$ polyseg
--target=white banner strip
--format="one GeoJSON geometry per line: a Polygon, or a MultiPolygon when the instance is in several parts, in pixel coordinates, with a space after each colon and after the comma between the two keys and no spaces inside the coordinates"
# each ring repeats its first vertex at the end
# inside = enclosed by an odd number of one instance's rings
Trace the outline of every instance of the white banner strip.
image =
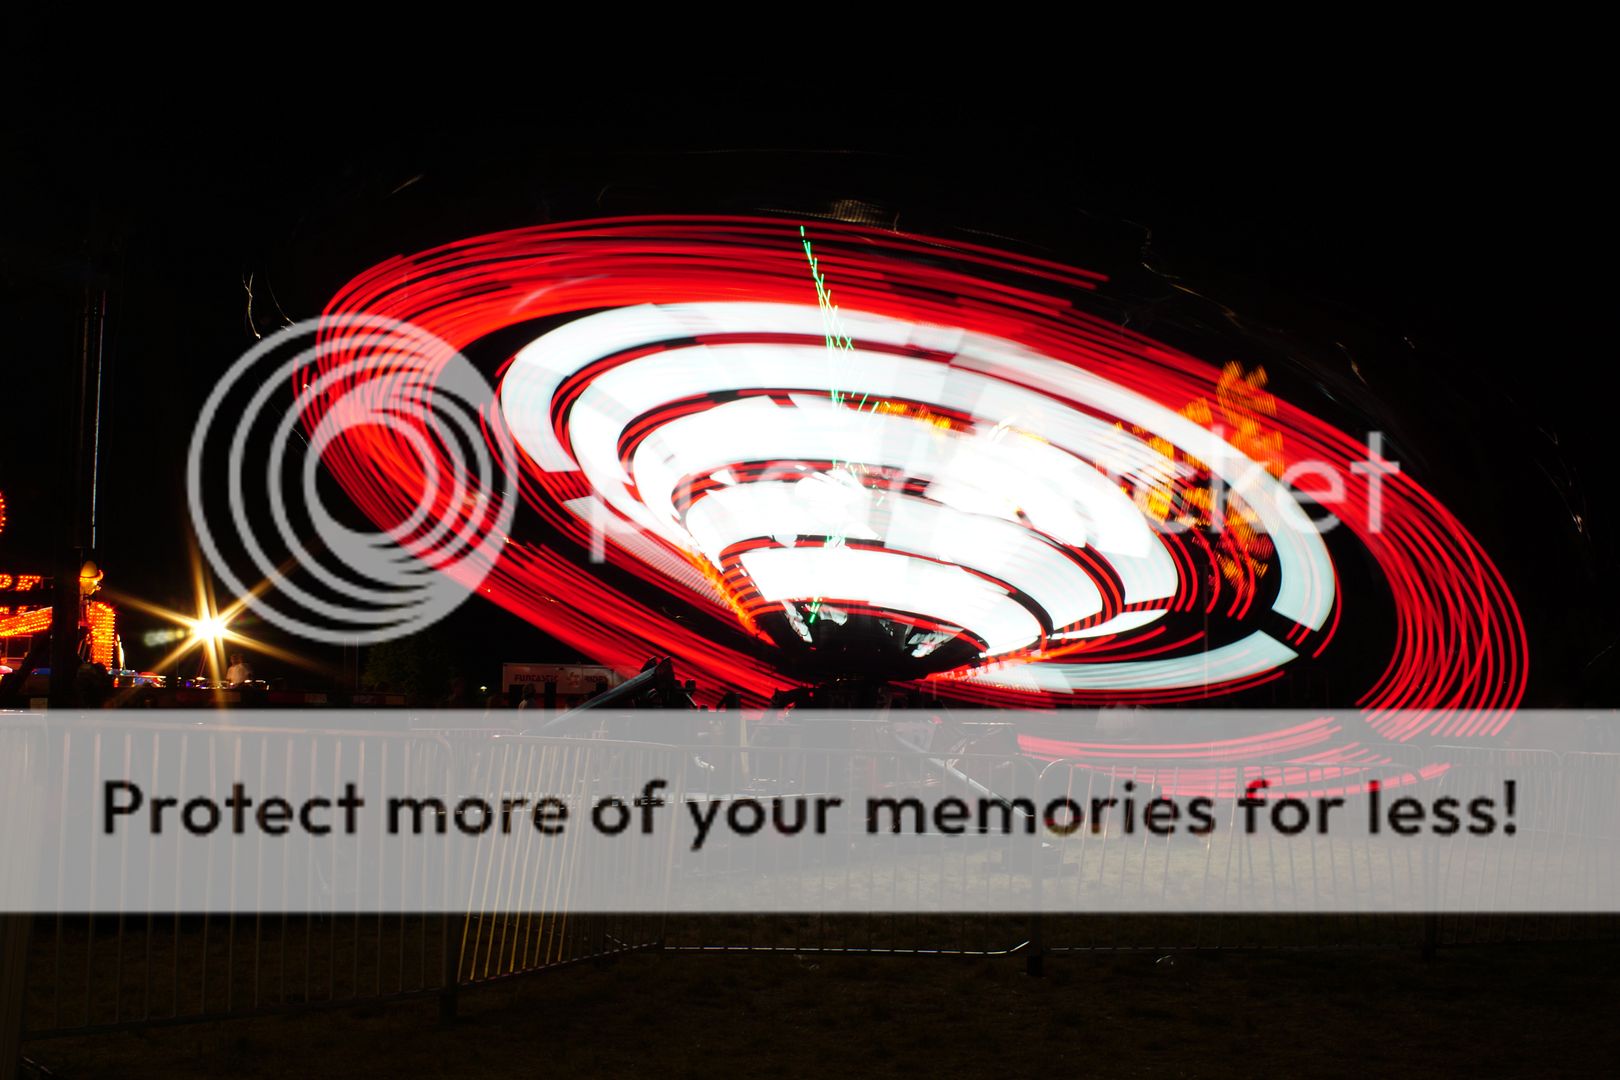
{"type": "Polygon", "coordinates": [[[697,712],[581,713],[530,736],[554,718],[538,713],[280,712],[0,715],[0,909],[9,912],[471,912],[724,912],[728,913],[943,912],[1620,912],[1620,755],[1603,748],[1617,730],[1613,714],[1518,713],[1493,736],[1460,743],[1379,743],[1376,732],[1424,726],[1346,713],[1224,711],[1141,713],[825,713],[770,720],[697,712]]]}

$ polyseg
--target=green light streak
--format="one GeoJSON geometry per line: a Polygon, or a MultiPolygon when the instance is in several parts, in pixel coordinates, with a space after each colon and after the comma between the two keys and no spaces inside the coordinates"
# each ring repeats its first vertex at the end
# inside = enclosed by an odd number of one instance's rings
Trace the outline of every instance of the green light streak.
{"type": "MultiPolygon", "coordinates": [[[[839,353],[853,353],[853,343],[850,336],[842,332],[838,317],[838,310],[832,299],[832,294],[826,283],[825,275],[819,269],[818,261],[813,252],[812,244],[807,235],[805,226],[801,225],[799,229],[803,246],[818,296],[818,305],[822,315],[825,341],[828,348],[836,358],[839,353]]],[[[843,394],[834,387],[832,391],[832,399],[835,405],[842,403],[843,394]]]]}
{"type": "MultiPolygon", "coordinates": [[[[849,335],[842,332],[837,307],[832,300],[831,290],[827,287],[825,275],[820,269],[805,228],[802,224],[799,228],[802,243],[815,287],[823,322],[825,343],[833,360],[833,372],[837,373],[840,354],[854,354],[853,343],[849,335]]],[[[807,626],[814,625],[818,617],[822,599],[817,597],[811,604],[806,621],[807,626]]],[[[841,405],[844,399],[843,393],[833,386],[830,396],[834,406],[841,405]]],[[[842,543],[844,537],[830,537],[828,546],[836,546],[842,543]]],[[[865,405],[868,396],[863,396],[856,409],[865,405]]],[[[834,467],[840,464],[835,460],[834,467]]]]}
{"type": "MultiPolygon", "coordinates": [[[[838,310],[807,235],[806,227],[801,225],[799,229],[801,240],[814,284],[823,321],[825,342],[831,359],[834,382],[844,355],[852,356],[855,352],[851,336],[843,331],[839,317],[838,310]]],[[[818,617],[823,598],[816,598],[810,605],[806,625],[813,625],[818,617]]],[[[832,403],[837,407],[854,396],[832,387],[829,392],[832,403]]],[[[826,547],[843,546],[847,537],[840,535],[828,537],[826,547]]],[[[853,406],[858,411],[865,411],[871,394],[867,393],[853,406]]],[[[832,464],[835,469],[842,463],[835,459],[832,464]]]]}

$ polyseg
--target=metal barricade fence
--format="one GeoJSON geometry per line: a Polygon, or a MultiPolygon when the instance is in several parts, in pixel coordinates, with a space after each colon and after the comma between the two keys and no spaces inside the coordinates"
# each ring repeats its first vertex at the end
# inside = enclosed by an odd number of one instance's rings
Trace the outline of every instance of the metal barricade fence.
{"type": "MultiPolygon", "coordinates": [[[[24,1025],[30,1037],[237,1015],[271,1009],[406,996],[442,989],[446,943],[453,930],[443,918],[387,916],[356,910],[361,876],[412,875],[426,880],[443,872],[424,861],[388,866],[374,854],[335,844],[330,860],[294,867],[286,845],[268,846],[262,836],[231,838],[227,881],[250,868],[257,878],[303,882],[303,895],[284,898],[299,914],[39,914],[33,921],[24,1025]]],[[[116,845],[121,895],[143,912],[161,908],[170,882],[163,880],[138,839],[103,837],[94,813],[94,791],[102,777],[127,777],[153,790],[190,788],[223,796],[237,776],[275,787],[295,801],[329,776],[354,774],[381,791],[405,786],[411,779],[446,771],[452,756],[444,739],[370,732],[317,732],[255,727],[130,724],[111,730],[53,717],[43,743],[50,798],[42,810],[45,848],[38,872],[61,879],[70,857],[116,845]],[[244,777],[244,761],[258,774],[244,777]]]]}
{"type": "MultiPolygon", "coordinates": [[[[452,1010],[457,988],[658,943],[658,916],[568,916],[569,848],[522,866],[476,858],[469,866],[436,863],[430,849],[401,846],[402,857],[335,844],[330,859],[296,867],[287,865],[287,848],[252,836],[231,839],[228,881],[238,881],[238,871],[304,884],[285,914],[76,914],[59,911],[12,919],[26,930],[7,950],[26,947],[20,1027],[28,1039],[434,994],[452,1010]],[[381,914],[360,909],[359,898],[408,881],[426,895],[441,894],[443,914],[381,914]]],[[[103,838],[90,807],[101,777],[130,777],[152,790],[200,790],[223,796],[237,776],[296,800],[337,775],[358,778],[369,791],[497,791],[514,782],[583,794],[612,779],[611,767],[629,751],[596,741],[566,746],[469,736],[297,730],[238,726],[122,724],[114,731],[54,717],[49,726],[0,725],[6,764],[26,764],[49,795],[36,824],[43,843],[36,872],[61,878],[65,859],[115,843],[121,894],[143,912],[161,909],[168,883],[149,865],[140,840],[103,838]]]]}
{"type": "MultiPolygon", "coordinates": [[[[467,912],[455,950],[452,982],[467,985],[614,954],[657,947],[662,937],[662,912],[582,915],[569,913],[570,901],[584,874],[668,876],[668,863],[616,861],[604,867],[580,859],[586,832],[571,829],[554,838],[544,838],[531,829],[522,834],[515,850],[497,849],[492,833],[477,849],[471,864],[460,869],[454,910],[467,912]]],[[[633,778],[674,771],[680,753],[671,747],[610,741],[471,736],[454,738],[458,790],[481,796],[493,804],[510,795],[544,793],[559,800],[577,821],[598,798],[621,796],[633,778]]]]}
{"type": "MultiPolygon", "coordinates": [[[[771,911],[789,899],[790,914],[670,915],[663,949],[681,952],[761,952],[987,956],[1012,954],[1028,949],[1030,921],[1026,915],[989,913],[909,914],[893,910],[871,914],[850,914],[851,907],[969,910],[977,906],[974,889],[1029,906],[1036,839],[969,828],[967,837],[946,838],[912,821],[905,797],[921,793],[988,799],[997,805],[1031,797],[1038,775],[1036,764],[1020,755],[930,753],[904,749],[866,750],[754,746],[689,749],[675,797],[685,801],[714,804],[713,813],[741,800],[773,800],[777,803],[835,795],[862,812],[837,815],[824,833],[790,815],[783,838],[764,844],[724,839],[726,858],[705,863],[716,888],[758,890],[758,910],[771,911]],[[879,821],[866,817],[867,799],[875,800],[879,821]]],[[[705,884],[687,874],[682,881],[695,889],[705,884]]],[[[684,854],[678,848],[672,855],[679,867],[684,854]]],[[[740,906],[734,892],[727,907],[740,906]]]]}
{"type": "MultiPolygon", "coordinates": [[[[1614,835],[1612,807],[1620,804],[1620,754],[1439,745],[1431,752],[1448,766],[1436,782],[1442,792],[1453,786],[1474,790],[1516,779],[1518,804],[1532,824],[1518,835],[1511,854],[1491,858],[1465,838],[1441,867],[1442,879],[1456,883],[1450,892],[1479,898],[1487,905],[1509,899],[1532,911],[1555,885],[1591,899],[1593,908],[1600,908],[1599,896],[1613,896],[1620,879],[1620,835],[1614,835]],[[1583,857],[1572,861],[1562,857],[1578,843],[1583,857]],[[1559,875],[1578,874],[1577,880],[1555,879],[1547,868],[1557,866],[1559,875]]],[[[1595,914],[1503,914],[1453,905],[1432,914],[1432,946],[1595,939],[1620,932],[1620,916],[1595,914]]]]}
{"type": "Polygon", "coordinates": [[[1419,765],[1401,763],[1398,753],[1367,753],[1368,761],[1255,763],[1246,761],[1166,760],[1101,765],[1091,761],[1052,761],[1042,774],[1042,785],[1087,806],[1132,791],[1140,814],[1155,797],[1208,798],[1212,827],[1163,833],[1125,829],[1118,809],[1105,805],[1097,825],[1055,840],[1056,857],[1045,862],[1045,908],[1074,910],[1107,893],[1114,909],[1136,896],[1146,905],[1164,904],[1174,887],[1188,907],[1219,906],[1245,893],[1256,893],[1278,911],[1265,914],[1048,915],[1044,921],[1042,943],[1045,952],[1224,950],[1385,947],[1421,944],[1423,931],[1420,918],[1354,909],[1371,897],[1386,896],[1413,880],[1408,854],[1332,830],[1283,844],[1267,829],[1249,834],[1240,822],[1240,800],[1254,787],[1255,798],[1343,798],[1348,805],[1336,812],[1355,813],[1354,796],[1374,780],[1392,788],[1417,781],[1419,765]],[[1352,909],[1334,914],[1289,914],[1290,900],[1295,908],[1346,905],[1352,909]]]}
{"type": "Polygon", "coordinates": [[[1226,768],[1185,762],[1099,766],[1093,762],[1052,762],[1042,783],[1088,798],[1124,785],[1213,795],[1223,825],[1204,841],[1084,832],[1059,841],[1063,853],[1047,874],[1047,905],[1074,908],[1079,895],[1150,893],[1177,873],[1198,876],[1201,890],[1259,889],[1334,905],[1340,897],[1421,896],[1425,914],[1387,914],[1357,903],[1330,915],[1047,916],[1042,933],[1044,951],[1326,948],[1441,946],[1595,938],[1620,933],[1620,918],[1612,915],[1481,913],[1461,897],[1485,907],[1509,903],[1532,912],[1555,885],[1591,897],[1594,909],[1620,885],[1620,836],[1610,835],[1620,795],[1620,755],[1503,748],[1399,745],[1363,747],[1364,760],[1326,763],[1234,764],[1226,768]],[[1431,796],[1499,789],[1509,778],[1517,781],[1519,816],[1531,823],[1506,850],[1477,840],[1465,830],[1440,853],[1336,831],[1279,849],[1268,833],[1251,836],[1233,826],[1238,796],[1250,782],[1268,780],[1267,794],[1337,792],[1347,798],[1346,813],[1363,813],[1373,780],[1390,798],[1409,790],[1431,796]],[[1066,905],[1050,903],[1053,888],[1072,891],[1066,905]],[[1581,859],[1562,858],[1579,841],[1581,859]]]}

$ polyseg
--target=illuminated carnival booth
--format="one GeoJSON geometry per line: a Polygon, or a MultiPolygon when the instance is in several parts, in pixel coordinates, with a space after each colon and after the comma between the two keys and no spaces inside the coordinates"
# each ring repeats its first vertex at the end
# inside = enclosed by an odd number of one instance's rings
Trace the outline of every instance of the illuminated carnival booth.
{"type": "MultiPolygon", "coordinates": [[[[0,566],[0,667],[19,671],[35,643],[34,639],[50,630],[53,616],[53,581],[51,577],[0,566]]],[[[99,588],[104,574],[94,562],[86,562],[80,574],[79,628],[85,636],[80,658],[90,663],[100,663],[110,671],[121,668],[122,648],[117,629],[117,613],[112,604],[91,598],[99,588]]],[[[7,521],[5,495],[0,491],[0,533],[4,532],[7,521]]]]}

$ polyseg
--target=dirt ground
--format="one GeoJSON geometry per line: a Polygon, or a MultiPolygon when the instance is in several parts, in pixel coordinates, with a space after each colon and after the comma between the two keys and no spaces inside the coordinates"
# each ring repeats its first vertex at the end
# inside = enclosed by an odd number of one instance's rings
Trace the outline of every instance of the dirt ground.
{"type": "Polygon", "coordinates": [[[432,999],[28,1043],[25,1054],[55,1076],[119,1078],[432,1076],[436,1077],[581,1076],[911,1076],[922,1072],[1015,1077],[1053,1074],[1089,1077],[1613,1076],[1620,1056],[1620,944],[1543,943],[1452,948],[1425,962],[1415,950],[1088,953],[1049,958],[1044,977],[1029,977],[1018,957],[987,958],[647,953],[573,966],[462,993],[457,1022],[443,1027],[432,999]]]}

